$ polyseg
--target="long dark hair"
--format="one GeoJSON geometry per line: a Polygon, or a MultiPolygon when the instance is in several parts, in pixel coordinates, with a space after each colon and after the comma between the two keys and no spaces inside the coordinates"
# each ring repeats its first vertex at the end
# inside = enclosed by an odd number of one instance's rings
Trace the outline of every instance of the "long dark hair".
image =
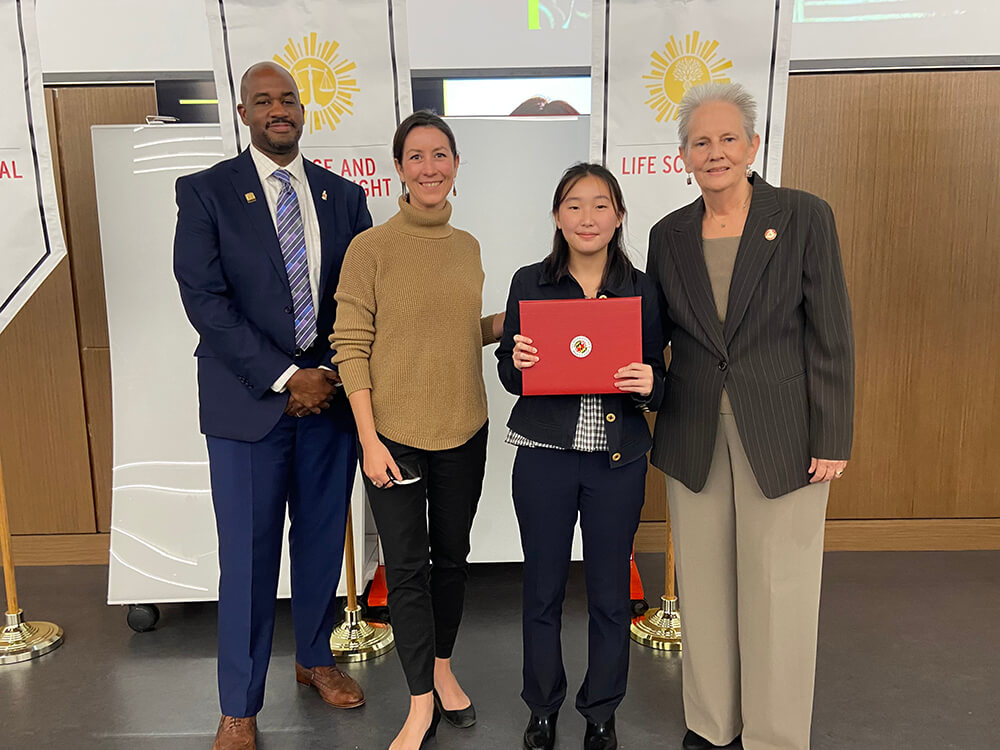
{"type": "MultiPolygon", "coordinates": [[[[554,217],[569,192],[577,182],[588,176],[593,176],[603,181],[608,187],[616,214],[622,218],[622,224],[617,227],[609,242],[606,262],[601,287],[622,285],[634,277],[634,267],[627,255],[624,239],[624,231],[626,212],[622,191],[618,182],[613,174],[603,166],[592,163],[577,163],[566,170],[556,188],[553,199],[552,213],[554,217]]],[[[568,270],[570,249],[562,230],[556,227],[553,240],[552,250],[543,262],[543,270],[557,282],[569,274],[568,270]]]]}

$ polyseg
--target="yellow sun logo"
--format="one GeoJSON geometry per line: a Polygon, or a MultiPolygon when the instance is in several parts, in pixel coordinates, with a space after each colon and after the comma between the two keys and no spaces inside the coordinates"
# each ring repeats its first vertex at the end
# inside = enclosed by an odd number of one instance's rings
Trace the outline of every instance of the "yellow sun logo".
{"type": "Polygon", "coordinates": [[[719,44],[716,40],[699,42],[700,33],[696,31],[686,35],[682,46],[672,34],[661,52],[657,51],[651,52],[651,71],[642,78],[652,82],[645,85],[651,95],[645,103],[657,113],[656,122],[670,121],[676,118],[678,105],[689,88],[706,83],[727,83],[731,80],[723,74],[734,65],[732,61],[717,55],[716,50],[719,44]]]}
{"type": "Polygon", "coordinates": [[[354,62],[342,58],[337,51],[340,45],[336,40],[318,43],[316,32],[303,37],[302,44],[296,44],[290,37],[284,49],[285,55],[274,55],[274,61],[287,69],[298,85],[301,101],[306,110],[305,118],[311,133],[327,128],[334,131],[344,115],[353,115],[354,94],[360,92],[354,73],[357,66],[354,62]]]}

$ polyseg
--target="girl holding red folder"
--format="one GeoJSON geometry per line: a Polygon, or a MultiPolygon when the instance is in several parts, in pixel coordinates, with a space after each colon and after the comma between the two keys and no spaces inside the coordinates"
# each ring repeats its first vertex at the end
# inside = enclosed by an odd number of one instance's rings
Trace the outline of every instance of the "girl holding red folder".
{"type": "Polygon", "coordinates": [[[663,344],[655,288],[647,276],[633,267],[626,254],[623,235],[625,212],[622,192],[613,174],[597,164],[577,164],[566,171],[556,189],[552,209],[556,227],[552,251],[543,261],[521,268],[512,279],[501,342],[497,352],[499,377],[507,391],[519,396],[508,422],[507,442],[518,447],[513,470],[513,497],[525,557],[523,599],[523,697],[532,714],[523,737],[526,750],[554,748],[558,712],[566,694],[566,678],[561,657],[561,614],[575,525],[579,516],[583,536],[589,616],[588,670],[575,702],[587,721],[584,750],[612,750],[617,747],[614,713],[625,693],[628,664],[629,589],[630,553],[644,498],[646,457],[652,439],[643,413],[657,409],[664,394],[663,344]],[[520,330],[519,301],[596,298],[642,297],[642,362],[623,363],[614,376],[618,394],[523,395],[522,374],[546,356],[520,330]]]}

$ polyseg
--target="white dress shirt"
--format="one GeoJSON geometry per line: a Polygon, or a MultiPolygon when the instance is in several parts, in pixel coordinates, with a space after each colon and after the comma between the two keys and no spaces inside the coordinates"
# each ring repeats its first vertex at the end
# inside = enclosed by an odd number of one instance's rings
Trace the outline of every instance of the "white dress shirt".
{"type": "MultiPolygon", "coordinates": [[[[277,203],[281,190],[282,182],[272,174],[279,169],[283,169],[291,175],[291,185],[297,196],[303,224],[311,294],[317,318],[319,311],[319,286],[322,260],[320,230],[313,197],[305,174],[303,157],[296,158],[284,168],[254,146],[250,145],[250,152],[264,190],[265,198],[276,228],[276,215],[277,203]]],[[[284,392],[287,381],[299,368],[293,364],[271,385],[272,391],[284,392]]]]}

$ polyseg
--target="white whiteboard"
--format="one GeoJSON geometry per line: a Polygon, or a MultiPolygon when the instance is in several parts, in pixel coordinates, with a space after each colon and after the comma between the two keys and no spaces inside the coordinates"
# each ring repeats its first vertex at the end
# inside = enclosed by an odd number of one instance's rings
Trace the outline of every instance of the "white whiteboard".
{"type": "MultiPolygon", "coordinates": [[[[219,128],[210,124],[154,127],[104,126],[93,128],[96,179],[107,297],[113,381],[114,461],[109,603],[213,600],[217,595],[217,546],[204,439],[198,429],[194,348],[197,337],[183,314],[172,270],[172,242],[176,213],[172,187],[176,178],[220,160],[219,128]]],[[[546,255],[552,241],[551,195],[564,168],[587,157],[590,118],[451,119],[461,155],[452,223],[477,235],[483,248],[485,313],[503,310],[513,271],[546,255]]],[[[491,430],[484,490],[472,535],[472,562],[519,561],[522,553],[510,493],[514,449],[504,443],[506,423],[514,399],[501,388],[496,373],[495,346],[484,350],[484,373],[490,405],[491,430]]],[[[359,587],[371,577],[377,554],[370,513],[357,480],[353,502],[357,533],[365,532],[365,544],[358,544],[359,587]]],[[[285,549],[280,594],[288,595],[287,553],[285,549]]],[[[577,538],[573,555],[579,560],[582,550],[577,538]]]]}
{"type": "MultiPolygon", "coordinates": [[[[541,260],[551,249],[554,226],[550,213],[553,192],[563,171],[571,164],[588,159],[590,117],[549,118],[448,118],[457,140],[461,163],[456,182],[458,196],[453,198],[452,225],[469,231],[481,242],[484,271],[483,312],[498,312],[505,308],[510,279],[519,267],[541,260]]],[[[515,448],[504,443],[507,432],[506,423],[515,400],[498,382],[494,345],[484,349],[484,375],[489,403],[490,429],[484,490],[473,529],[470,561],[522,561],[518,531],[511,498],[511,472],[515,448]]],[[[578,532],[574,545],[574,559],[582,558],[578,532]]]]}
{"type": "MultiPolygon", "coordinates": [[[[112,376],[113,442],[112,504],[108,600],[109,604],[215,600],[218,592],[218,551],[205,440],[199,432],[195,351],[197,336],[184,315],[172,269],[172,245],[176,215],[173,186],[177,177],[210,166],[221,158],[221,138],[218,125],[100,126],[92,128],[96,184],[108,315],[112,376]]],[[[352,501],[355,519],[357,584],[360,591],[373,574],[377,560],[376,541],[360,481],[356,481],[352,501]]],[[[286,534],[279,580],[279,596],[288,597],[290,590],[286,534]]],[[[342,577],[339,594],[347,593],[342,577]]]]}

